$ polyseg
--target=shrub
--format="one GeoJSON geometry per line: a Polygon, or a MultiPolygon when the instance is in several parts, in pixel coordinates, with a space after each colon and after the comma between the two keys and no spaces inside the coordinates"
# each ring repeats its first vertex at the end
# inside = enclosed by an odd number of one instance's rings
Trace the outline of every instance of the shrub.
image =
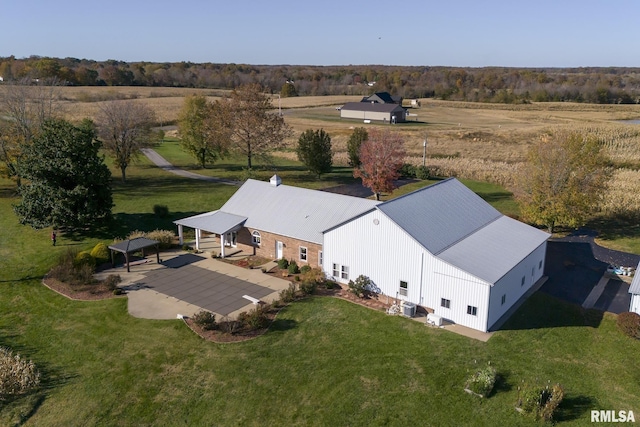
{"type": "Polygon", "coordinates": [[[182,249],[182,250],[187,251],[191,251],[192,249],[192,247],[187,244],[183,244],[182,249]]]}
{"type": "Polygon", "coordinates": [[[324,285],[326,289],[334,289],[336,286],[337,285],[336,282],[330,280],[326,280],[325,282],[324,280],[324,285]]]}
{"type": "Polygon", "coordinates": [[[165,218],[169,215],[169,211],[168,206],[164,205],[155,204],[153,207],[153,211],[155,215],[161,218],[165,218]]]}
{"type": "Polygon", "coordinates": [[[367,288],[371,283],[371,280],[367,276],[361,275],[357,277],[355,282],[351,280],[349,281],[348,285],[350,292],[359,297],[364,297],[364,293],[367,288]]]}
{"type": "Polygon", "coordinates": [[[241,312],[238,316],[238,322],[240,322],[243,328],[250,331],[259,329],[263,328],[267,326],[269,320],[267,315],[271,307],[267,304],[258,304],[256,307],[248,312],[241,312]]]}
{"type": "Polygon", "coordinates": [[[217,325],[215,319],[215,315],[210,312],[205,310],[201,310],[195,314],[192,319],[196,325],[200,327],[205,330],[211,330],[215,329],[217,325]]]}
{"type": "Polygon", "coordinates": [[[122,295],[124,293],[122,289],[120,288],[116,288],[114,289],[113,290],[113,295],[117,295],[115,296],[122,295]]]}
{"type": "Polygon", "coordinates": [[[156,229],[156,230],[146,233],[145,237],[159,242],[159,249],[167,249],[172,247],[175,235],[172,231],[156,229]]]}
{"type": "Polygon", "coordinates": [[[76,256],[74,262],[75,267],[80,267],[84,265],[95,267],[96,263],[96,261],[89,251],[80,251],[76,256]]]}
{"type": "Polygon", "coordinates": [[[9,348],[0,347],[0,400],[6,399],[6,397],[24,394],[40,385],[40,374],[34,363],[26,360],[16,353],[15,356],[9,348]]]}
{"type": "Polygon", "coordinates": [[[300,291],[301,291],[303,295],[311,295],[315,293],[317,288],[317,283],[314,281],[305,281],[307,280],[300,282],[300,291]]]}
{"type": "Polygon", "coordinates": [[[426,180],[430,178],[430,171],[428,167],[421,165],[416,168],[415,173],[415,177],[420,180],[426,180]]]}
{"type": "Polygon", "coordinates": [[[130,240],[135,239],[141,237],[146,237],[146,233],[142,231],[138,230],[134,230],[133,232],[129,233],[129,235],[123,240],[130,240]]]}
{"type": "Polygon", "coordinates": [[[640,339],[640,314],[633,312],[624,312],[619,314],[617,320],[617,325],[620,330],[626,335],[633,338],[640,339]]]}
{"type": "Polygon", "coordinates": [[[295,300],[296,294],[296,286],[294,283],[290,283],[288,288],[280,291],[279,296],[280,300],[284,303],[288,303],[294,300],[295,300]]]}
{"type": "Polygon", "coordinates": [[[542,419],[545,421],[552,421],[554,413],[564,398],[564,389],[560,384],[556,384],[551,387],[526,387],[521,391],[520,398],[518,405],[524,412],[531,415],[536,419],[542,419]]]}
{"type": "Polygon", "coordinates": [[[294,277],[295,281],[299,282],[301,279],[299,275],[297,275],[294,277]]]}
{"type": "Polygon", "coordinates": [[[116,291],[118,289],[117,286],[121,281],[121,279],[120,275],[118,275],[110,274],[104,281],[105,286],[110,290],[112,291],[116,291]]]}
{"type": "Polygon", "coordinates": [[[288,259],[282,258],[277,261],[278,268],[283,269],[287,269],[289,265],[288,259]]]}
{"type": "Polygon", "coordinates": [[[295,260],[291,260],[288,265],[287,270],[289,274],[298,274],[300,271],[298,266],[295,260]]]}
{"type": "Polygon", "coordinates": [[[311,270],[313,268],[307,264],[306,264],[301,267],[300,268],[300,272],[301,274],[305,274],[311,270]]]}
{"type": "Polygon", "coordinates": [[[108,261],[110,257],[109,249],[104,243],[100,242],[94,246],[90,253],[94,258],[99,265],[108,261]]]}
{"type": "Polygon", "coordinates": [[[416,169],[414,165],[407,163],[405,163],[400,167],[399,172],[401,177],[409,178],[413,178],[416,177],[416,169]]]}
{"type": "Polygon", "coordinates": [[[468,379],[465,387],[475,393],[486,397],[490,394],[493,389],[496,379],[496,370],[492,366],[488,366],[477,371],[468,379]]]}

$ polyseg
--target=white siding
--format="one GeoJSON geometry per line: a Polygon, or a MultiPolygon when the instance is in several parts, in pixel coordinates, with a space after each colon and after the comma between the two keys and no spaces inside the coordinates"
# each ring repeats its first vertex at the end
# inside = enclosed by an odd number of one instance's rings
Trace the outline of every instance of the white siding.
{"type": "Polygon", "coordinates": [[[489,301],[488,320],[488,326],[489,328],[534,284],[543,276],[545,265],[546,241],[512,269],[492,287],[489,301]],[[505,303],[502,305],[502,296],[505,295],[505,303]],[[524,277],[524,285],[521,284],[524,277]]]}
{"type": "MultiPolygon", "coordinates": [[[[376,210],[325,233],[323,249],[324,259],[324,270],[331,278],[333,264],[349,266],[349,279],[354,280],[361,274],[368,276],[380,290],[380,292],[393,298],[398,297],[432,309],[439,315],[456,323],[476,329],[486,331],[489,290],[488,284],[436,258],[381,212],[376,210]],[[408,282],[408,294],[405,298],[398,295],[400,280],[408,282]],[[439,306],[441,298],[449,299],[451,303],[449,310],[439,306]],[[467,305],[478,307],[476,316],[467,314],[467,305]]],[[[333,278],[342,283],[349,282],[338,277],[333,278]]]]}
{"type": "MultiPolygon", "coordinates": [[[[640,314],[640,295],[632,294],[631,299],[629,311],[634,312],[640,314]]],[[[636,272],[636,274],[640,274],[640,272],[636,272]]]]}

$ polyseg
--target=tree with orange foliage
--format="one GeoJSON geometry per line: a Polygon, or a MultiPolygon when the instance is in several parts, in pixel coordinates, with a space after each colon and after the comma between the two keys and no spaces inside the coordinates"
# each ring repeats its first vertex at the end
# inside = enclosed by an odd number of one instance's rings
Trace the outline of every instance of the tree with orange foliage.
{"type": "Polygon", "coordinates": [[[362,179],[363,185],[371,189],[376,196],[376,200],[380,200],[380,193],[392,191],[395,187],[394,182],[399,176],[399,170],[403,163],[405,155],[404,140],[400,134],[386,130],[373,129],[369,132],[368,139],[362,142],[359,154],[360,162],[360,166],[354,170],[354,177],[362,179]]]}

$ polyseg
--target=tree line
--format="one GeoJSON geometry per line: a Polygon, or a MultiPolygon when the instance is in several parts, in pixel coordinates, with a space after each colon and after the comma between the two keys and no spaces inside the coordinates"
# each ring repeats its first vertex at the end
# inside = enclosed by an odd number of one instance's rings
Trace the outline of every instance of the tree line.
{"type": "Polygon", "coordinates": [[[551,68],[467,67],[392,66],[378,65],[317,66],[303,65],[261,65],[175,62],[157,63],[151,62],[97,61],[85,59],[38,57],[19,58],[0,56],[0,75],[6,83],[27,78],[36,81],[55,78],[69,85],[92,86],[141,86],[233,89],[246,84],[257,83],[271,93],[279,93],[283,96],[368,95],[374,92],[384,91],[407,98],[433,97],[442,99],[479,102],[520,103],[532,102],[565,101],[606,104],[618,103],[631,104],[640,103],[640,68],[612,67],[551,68]]]}

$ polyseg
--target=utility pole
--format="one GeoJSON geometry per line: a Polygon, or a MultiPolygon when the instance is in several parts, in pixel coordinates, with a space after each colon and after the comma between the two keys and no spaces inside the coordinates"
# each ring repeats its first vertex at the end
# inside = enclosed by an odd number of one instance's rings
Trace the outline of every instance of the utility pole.
{"type": "Polygon", "coordinates": [[[426,164],[426,150],[427,142],[427,138],[425,135],[425,138],[423,142],[423,168],[426,164]]]}

